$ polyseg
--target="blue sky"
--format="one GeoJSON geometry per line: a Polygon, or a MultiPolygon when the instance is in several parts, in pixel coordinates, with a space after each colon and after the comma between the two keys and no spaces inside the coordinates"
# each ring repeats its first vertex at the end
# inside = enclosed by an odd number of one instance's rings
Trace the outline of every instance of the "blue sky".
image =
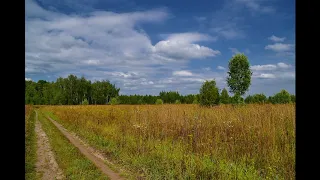
{"type": "Polygon", "coordinates": [[[272,95],[284,89],[295,95],[295,1],[291,0],[223,0],[215,1],[209,0],[187,1],[158,0],[160,1],[134,0],[25,0],[25,77],[34,81],[43,80],[54,81],[59,77],[66,77],[70,74],[85,77],[90,80],[109,80],[121,89],[120,94],[150,94],[157,95],[161,90],[171,91],[178,91],[182,94],[198,93],[201,85],[205,80],[215,80],[220,89],[227,88],[226,79],[228,69],[228,62],[235,53],[244,53],[249,59],[253,73],[251,86],[247,94],[261,93],[272,95]]]}

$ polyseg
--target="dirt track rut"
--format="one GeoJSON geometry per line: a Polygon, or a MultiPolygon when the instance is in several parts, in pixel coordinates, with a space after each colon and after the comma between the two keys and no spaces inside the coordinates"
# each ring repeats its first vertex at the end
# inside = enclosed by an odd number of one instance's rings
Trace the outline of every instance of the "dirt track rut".
{"type": "Polygon", "coordinates": [[[36,153],[37,155],[36,170],[37,174],[41,176],[42,173],[42,178],[40,179],[46,180],[65,179],[63,175],[63,172],[59,167],[54,157],[54,155],[51,149],[48,138],[45,132],[44,132],[40,123],[38,120],[38,114],[36,111],[36,119],[35,130],[37,138],[37,149],[36,153]]]}
{"type": "Polygon", "coordinates": [[[124,180],[124,178],[120,176],[121,175],[117,173],[112,170],[106,165],[102,159],[103,158],[99,158],[93,151],[93,148],[91,148],[83,144],[80,140],[70,133],[58,123],[50,118],[51,117],[47,117],[62,133],[66,137],[67,137],[72,144],[79,149],[82,154],[83,154],[90,160],[106,175],[112,180],[124,180]]]}

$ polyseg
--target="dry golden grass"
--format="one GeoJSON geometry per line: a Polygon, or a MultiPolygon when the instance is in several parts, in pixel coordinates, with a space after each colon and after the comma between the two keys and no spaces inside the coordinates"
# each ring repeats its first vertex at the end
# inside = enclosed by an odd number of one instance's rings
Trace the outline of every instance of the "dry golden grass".
{"type": "Polygon", "coordinates": [[[162,179],[166,178],[183,179],[227,179],[231,178],[246,179],[295,179],[295,104],[276,105],[266,104],[264,105],[248,105],[234,107],[230,105],[223,105],[210,108],[204,108],[197,105],[125,105],[109,106],[105,105],[95,106],[48,106],[42,107],[43,111],[54,113],[54,118],[68,129],[74,131],[98,149],[102,150],[116,162],[126,168],[147,179],[162,179]]]}

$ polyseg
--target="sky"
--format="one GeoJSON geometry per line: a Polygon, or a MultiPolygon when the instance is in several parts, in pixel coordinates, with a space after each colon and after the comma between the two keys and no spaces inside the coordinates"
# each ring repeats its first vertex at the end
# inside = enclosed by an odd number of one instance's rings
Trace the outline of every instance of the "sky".
{"type": "Polygon", "coordinates": [[[290,94],[295,94],[295,1],[291,0],[191,0],[178,1],[166,0],[33,0],[25,0],[25,78],[36,82],[40,80],[55,81],[59,77],[66,77],[70,74],[85,78],[93,82],[99,80],[108,80],[120,88],[120,94],[145,94],[158,95],[160,91],[177,91],[182,95],[198,93],[203,82],[207,80],[215,80],[219,89],[228,88],[226,81],[229,60],[237,53],[244,53],[248,58],[253,73],[250,87],[246,95],[262,93],[268,96],[273,95],[283,89],[287,90],[290,94]]]}

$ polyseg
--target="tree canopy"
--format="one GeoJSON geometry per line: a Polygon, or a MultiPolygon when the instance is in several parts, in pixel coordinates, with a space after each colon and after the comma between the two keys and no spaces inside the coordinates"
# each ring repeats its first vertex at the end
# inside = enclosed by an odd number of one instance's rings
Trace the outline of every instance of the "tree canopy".
{"type": "Polygon", "coordinates": [[[241,96],[245,94],[251,84],[251,77],[252,73],[250,69],[250,64],[248,58],[243,54],[236,54],[236,55],[232,57],[228,64],[229,70],[228,72],[227,83],[230,89],[230,92],[241,95],[241,96]]]}

